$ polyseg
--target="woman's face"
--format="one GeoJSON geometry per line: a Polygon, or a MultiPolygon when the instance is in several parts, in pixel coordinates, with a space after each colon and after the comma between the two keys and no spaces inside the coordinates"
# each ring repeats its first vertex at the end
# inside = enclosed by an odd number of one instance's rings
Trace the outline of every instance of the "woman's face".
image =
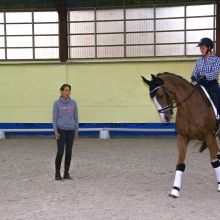
{"type": "Polygon", "coordinates": [[[69,98],[71,93],[71,91],[69,87],[67,85],[62,92],[61,90],[61,96],[66,99],[67,98],[69,98]]]}
{"type": "Polygon", "coordinates": [[[208,47],[204,45],[205,46],[200,46],[200,49],[202,56],[206,56],[208,49],[208,47]]]}

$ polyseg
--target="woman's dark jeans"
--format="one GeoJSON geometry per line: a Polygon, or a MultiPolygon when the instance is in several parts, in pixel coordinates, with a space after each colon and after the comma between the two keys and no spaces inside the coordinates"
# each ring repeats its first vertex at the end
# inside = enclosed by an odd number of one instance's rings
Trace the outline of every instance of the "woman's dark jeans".
{"type": "Polygon", "coordinates": [[[75,132],[74,130],[65,130],[57,128],[59,129],[57,130],[60,136],[60,137],[57,141],[57,153],[55,161],[55,165],[56,173],[60,173],[61,164],[64,151],[65,148],[65,158],[64,173],[68,174],[71,161],[72,153],[72,149],[74,140],[75,132]]]}

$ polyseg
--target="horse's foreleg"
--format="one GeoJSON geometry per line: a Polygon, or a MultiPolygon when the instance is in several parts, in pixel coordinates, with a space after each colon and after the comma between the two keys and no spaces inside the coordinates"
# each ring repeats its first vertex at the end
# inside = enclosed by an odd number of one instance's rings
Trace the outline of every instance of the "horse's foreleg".
{"type": "Polygon", "coordinates": [[[178,198],[179,196],[179,192],[181,188],[182,176],[183,173],[185,169],[185,163],[184,163],[186,155],[188,141],[187,138],[183,137],[182,135],[178,135],[177,138],[177,144],[179,153],[178,158],[178,160],[176,168],[175,178],[174,182],[173,187],[170,194],[168,195],[174,198],[178,198]]]}
{"type": "Polygon", "coordinates": [[[209,149],[210,154],[211,164],[215,171],[217,180],[218,188],[219,193],[220,191],[220,162],[219,158],[220,156],[218,150],[217,141],[216,143],[216,138],[211,135],[207,137],[207,142],[209,149]]]}

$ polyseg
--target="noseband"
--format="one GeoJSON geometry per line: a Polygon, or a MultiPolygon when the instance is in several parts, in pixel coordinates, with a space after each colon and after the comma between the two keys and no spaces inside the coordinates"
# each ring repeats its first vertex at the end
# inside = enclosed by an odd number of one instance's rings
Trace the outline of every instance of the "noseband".
{"type": "Polygon", "coordinates": [[[159,113],[163,113],[170,112],[171,116],[173,113],[173,101],[171,104],[171,102],[168,95],[165,91],[166,88],[169,92],[173,93],[170,90],[165,87],[166,86],[160,85],[162,86],[159,86],[155,88],[151,91],[150,92],[151,97],[154,97],[159,89],[162,88],[166,98],[167,106],[164,107],[157,110],[159,113]]]}

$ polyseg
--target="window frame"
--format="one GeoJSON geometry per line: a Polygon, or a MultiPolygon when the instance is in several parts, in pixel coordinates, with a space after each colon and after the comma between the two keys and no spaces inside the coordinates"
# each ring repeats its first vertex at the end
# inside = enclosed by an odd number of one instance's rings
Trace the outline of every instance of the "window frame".
{"type": "MultiPolygon", "coordinates": [[[[130,58],[134,59],[145,58],[176,57],[192,57],[199,56],[199,54],[187,54],[187,46],[193,44],[197,44],[199,40],[197,41],[187,41],[186,36],[188,31],[204,31],[209,30],[213,32],[212,37],[213,41],[216,42],[215,36],[216,34],[216,3],[209,3],[203,4],[192,4],[188,3],[174,4],[153,4],[145,6],[116,7],[108,7],[84,8],[68,9],[68,44],[69,60],[88,59],[125,59],[130,58]],[[124,56],[116,57],[98,57],[97,52],[97,48],[101,47],[97,43],[97,34],[124,34],[124,56]],[[85,45],[71,46],[70,43],[70,37],[74,35],[87,35],[82,33],[75,33],[77,34],[70,33],[70,23],[83,23],[85,22],[94,22],[94,26],[95,33],[87,33],[95,36],[95,44],[92,46],[85,45]],[[124,31],[120,32],[113,32],[97,33],[97,22],[109,22],[111,21],[120,21],[124,22],[124,31]],[[184,42],[164,43],[160,43],[156,42],[156,34],[164,32],[184,32],[184,42]],[[154,37],[154,43],[147,44],[140,43],[142,44],[128,44],[126,41],[126,34],[134,34],[136,33],[153,33],[154,37]],[[126,31],[126,21],[153,21],[154,25],[154,31],[126,31]],[[169,20],[172,19],[183,19],[184,27],[181,29],[175,30],[177,29],[171,30],[156,30],[156,22],[160,20],[169,20]],[[209,28],[187,29],[186,25],[187,19],[192,18],[209,18],[207,17],[213,18],[213,27],[209,28]],[[184,49],[183,54],[179,55],[170,55],[158,56],[156,53],[156,48],[160,45],[179,45],[184,45],[184,49]],[[96,14],[97,10],[113,10],[115,9],[122,9],[124,13],[123,19],[119,19],[105,20],[104,19],[97,21],[96,18],[96,14]],[[126,19],[126,9],[137,9],[146,8],[153,9],[153,18],[144,18],[130,19],[126,19]],[[151,56],[127,56],[127,48],[134,46],[152,46],[153,44],[154,50],[154,54],[151,56]],[[156,17],[156,9],[163,7],[179,7],[184,7],[184,15],[182,16],[160,17],[156,17]],[[187,6],[201,6],[204,5],[213,5],[213,15],[207,15],[187,16],[187,6]],[[81,10],[93,10],[95,14],[93,20],[87,21],[70,21],[70,12],[79,11],[81,10]],[[95,56],[92,58],[85,57],[85,58],[79,57],[81,58],[71,57],[70,52],[71,48],[78,48],[95,47],[95,56]]],[[[114,46],[123,46],[120,44],[114,44],[114,46]]],[[[103,45],[107,47],[112,47],[112,45],[103,45]]]]}
{"type": "Polygon", "coordinates": [[[34,19],[34,13],[37,12],[54,12],[59,13],[54,9],[50,9],[44,10],[34,9],[32,10],[8,10],[0,11],[0,13],[3,13],[4,19],[4,23],[0,23],[4,25],[4,35],[0,35],[0,37],[3,36],[5,44],[4,47],[0,47],[0,49],[4,49],[5,58],[4,59],[0,59],[2,61],[39,61],[49,61],[53,60],[54,61],[58,61],[59,59],[59,52],[58,53],[58,57],[56,58],[36,58],[35,55],[36,54],[35,50],[38,49],[45,49],[49,48],[53,49],[57,49],[59,50],[59,17],[57,13],[58,18],[57,22],[35,22],[34,19]],[[34,29],[35,24],[57,24],[58,26],[58,33],[56,34],[35,34],[34,29]],[[22,24],[30,24],[31,26],[31,34],[20,34],[14,35],[12,34],[8,35],[7,32],[7,25],[19,25],[22,24]],[[6,22],[6,14],[11,12],[14,13],[21,13],[30,12],[31,14],[31,21],[29,22],[6,22]],[[31,37],[32,39],[32,46],[15,46],[9,47],[7,44],[7,38],[9,37],[31,37]],[[58,38],[58,45],[56,46],[36,46],[35,43],[35,37],[39,37],[37,36],[57,36],[58,38]],[[17,49],[15,50],[24,49],[32,49],[32,58],[28,59],[28,58],[21,59],[17,58],[8,58],[7,53],[8,55],[8,49],[17,49]]]}

